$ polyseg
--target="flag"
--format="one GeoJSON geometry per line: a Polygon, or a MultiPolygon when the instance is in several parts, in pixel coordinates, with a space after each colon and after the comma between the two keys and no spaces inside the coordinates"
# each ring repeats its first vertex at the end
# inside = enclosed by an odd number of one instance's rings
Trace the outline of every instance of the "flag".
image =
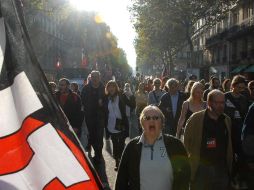
{"type": "Polygon", "coordinates": [[[0,104],[0,190],[11,190],[15,189],[26,190],[84,190],[99,190],[103,189],[99,179],[93,167],[84,153],[65,116],[55,101],[49,90],[48,83],[39,65],[31,46],[22,13],[22,9],[20,0],[1,0],[0,3],[0,104]]]}
{"type": "Polygon", "coordinates": [[[81,62],[81,68],[82,68],[86,69],[88,64],[88,61],[87,56],[85,52],[85,50],[83,47],[82,51],[82,55],[81,59],[82,57],[81,62]]]}
{"type": "Polygon", "coordinates": [[[169,76],[168,66],[165,64],[164,64],[161,76],[161,78],[169,76]]]}

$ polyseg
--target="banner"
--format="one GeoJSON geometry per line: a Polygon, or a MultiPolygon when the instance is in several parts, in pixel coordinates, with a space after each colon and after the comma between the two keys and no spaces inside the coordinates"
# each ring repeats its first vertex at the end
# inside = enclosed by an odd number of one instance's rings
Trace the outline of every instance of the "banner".
{"type": "Polygon", "coordinates": [[[3,190],[62,190],[66,189],[77,190],[99,190],[103,189],[100,181],[93,167],[84,153],[65,116],[59,106],[55,101],[49,89],[47,80],[42,71],[32,49],[26,28],[22,12],[21,2],[18,0],[0,0],[0,98],[0,189],[3,190]]]}

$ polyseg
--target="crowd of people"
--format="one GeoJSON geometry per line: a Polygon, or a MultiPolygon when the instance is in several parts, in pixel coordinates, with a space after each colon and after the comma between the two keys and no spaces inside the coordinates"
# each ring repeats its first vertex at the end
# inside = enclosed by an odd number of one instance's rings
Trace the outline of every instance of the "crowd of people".
{"type": "Polygon", "coordinates": [[[176,79],[168,77],[130,81],[118,82],[111,80],[105,84],[101,83],[100,71],[92,71],[81,90],[76,83],[71,83],[65,78],[60,79],[58,83],[50,82],[50,87],[57,101],[62,108],[78,138],[82,138],[82,134],[86,134],[87,139],[84,145],[86,150],[92,159],[93,164],[98,165],[103,161],[103,138],[111,139],[113,147],[113,157],[115,161],[115,170],[117,174],[115,190],[155,190],[205,190],[254,189],[254,81],[247,81],[243,75],[235,75],[232,79],[221,80],[213,75],[208,83],[203,79],[199,81],[197,79],[180,82],[176,79]],[[125,142],[127,137],[131,139],[127,146],[125,142]],[[92,158],[92,148],[94,153],[92,158]]]}

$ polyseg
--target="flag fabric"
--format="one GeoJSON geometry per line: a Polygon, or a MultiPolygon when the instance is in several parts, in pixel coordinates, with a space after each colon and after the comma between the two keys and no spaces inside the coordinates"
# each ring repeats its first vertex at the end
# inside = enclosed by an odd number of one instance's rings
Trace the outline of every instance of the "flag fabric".
{"type": "Polygon", "coordinates": [[[164,64],[161,76],[161,78],[169,76],[168,66],[165,64],[164,64]]]}
{"type": "Polygon", "coordinates": [[[0,0],[0,105],[0,189],[3,190],[65,190],[99,190],[103,189],[100,181],[94,169],[89,160],[84,153],[65,116],[55,101],[49,90],[47,81],[39,65],[31,46],[23,17],[21,4],[20,0],[0,0]]]}
{"type": "Polygon", "coordinates": [[[86,53],[84,47],[82,50],[82,55],[81,68],[82,68],[86,69],[88,64],[88,61],[86,53]]]}

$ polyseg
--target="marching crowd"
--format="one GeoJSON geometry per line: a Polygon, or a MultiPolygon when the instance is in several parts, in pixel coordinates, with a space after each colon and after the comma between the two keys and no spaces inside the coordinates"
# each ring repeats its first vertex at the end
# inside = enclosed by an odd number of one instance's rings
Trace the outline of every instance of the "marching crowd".
{"type": "Polygon", "coordinates": [[[113,157],[115,161],[115,170],[117,174],[115,185],[115,190],[203,190],[254,189],[254,81],[247,81],[243,75],[235,75],[232,80],[228,79],[221,81],[214,75],[207,84],[203,79],[197,82],[197,79],[180,82],[176,79],[167,77],[162,78],[146,79],[116,82],[115,80],[111,80],[104,84],[102,83],[99,71],[92,71],[80,92],[77,83],[71,83],[65,78],[60,79],[58,83],[50,82],[49,84],[54,95],[69,121],[78,138],[83,138],[84,134],[88,137],[81,141],[90,156],[93,148],[94,153],[92,160],[95,165],[99,165],[102,161],[103,137],[112,141],[113,147],[113,157]],[[128,136],[131,140],[126,146],[125,142],[128,136]]]}

